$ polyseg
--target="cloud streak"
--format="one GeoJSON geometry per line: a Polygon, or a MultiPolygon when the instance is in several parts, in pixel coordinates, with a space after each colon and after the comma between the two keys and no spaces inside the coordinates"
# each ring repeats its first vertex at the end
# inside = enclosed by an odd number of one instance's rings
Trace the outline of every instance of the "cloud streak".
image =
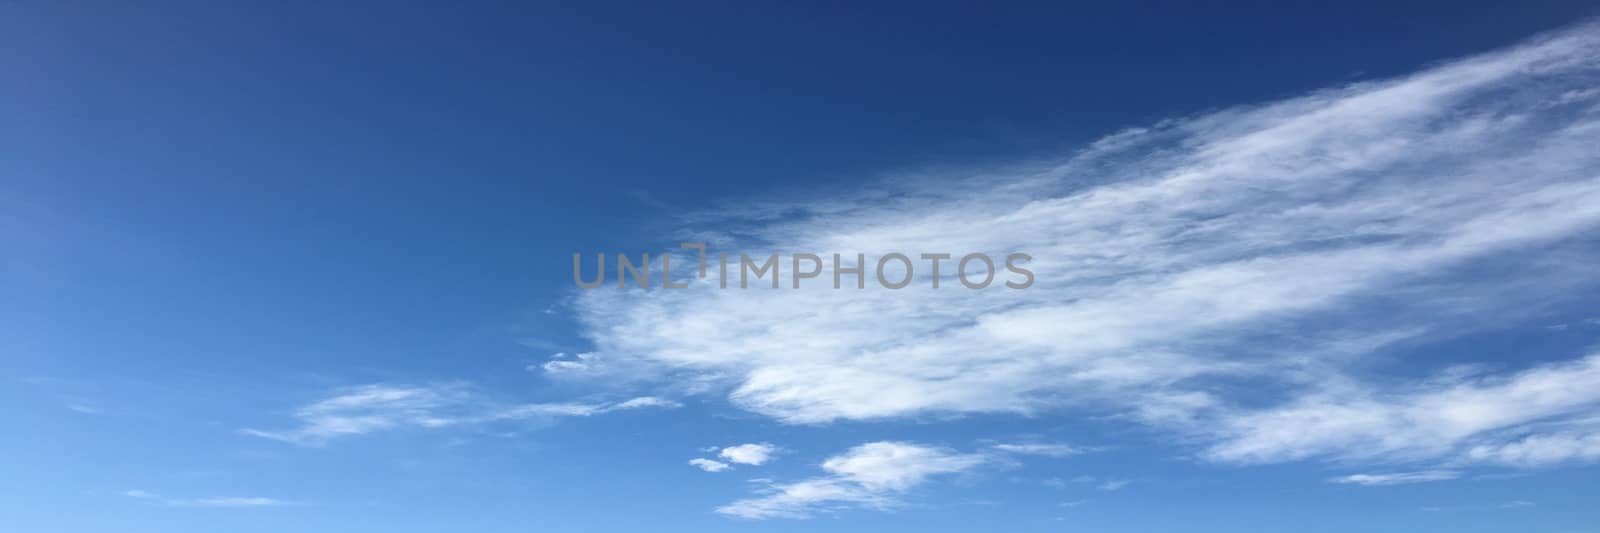
{"type": "Polygon", "coordinates": [[[566,417],[585,417],[619,411],[650,408],[674,408],[679,406],[678,402],[654,397],[639,397],[616,403],[575,403],[571,402],[500,404],[482,397],[469,387],[461,385],[415,386],[411,385],[372,384],[342,389],[332,396],[298,408],[292,416],[300,422],[298,427],[286,430],[240,429],[241,434],[282,441],[298,445],[317,446],[338,438],[399,429],[434,429],[472,426],[504,421],[547,420],[566,417]]]}
{"type": "Polygon", "coordinates": [[[1067,457],[1087,453],[1089,449],[1068,444],[1058,443],[1001,443],[990,446],[994,449],[1008,453],[1024,455],[1035,455],[1051,457],[1067,457]]]}
{"type": "Polygon", "coordinates": [[[197,498],[168,498],[141,490],[130,490],[123,492],[125,496],[173,507],[245,508],[258,507],[274,507],[292,505],[292,502],[263,497],[219,497],[197,498]]]}
{"type": "Polygon", "coordinates": [[[1333,478],[1328,481],[1333,483],[1344,484],[1353,484],[1367,486],[1380,486],[1419,483],[1457,479],[1461,475],[1457,472],[1445,470],[1435,470],[1431,471],[1405,472],[1377,474],[1356,474],[1333,478]]]}

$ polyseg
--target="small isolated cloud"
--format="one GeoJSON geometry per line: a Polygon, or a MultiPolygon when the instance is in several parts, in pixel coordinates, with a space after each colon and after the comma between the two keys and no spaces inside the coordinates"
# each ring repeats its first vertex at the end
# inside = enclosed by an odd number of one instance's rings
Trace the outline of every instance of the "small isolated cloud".
{"type": "Polygon", "coordinates": [[[775,446],[765,443],[749,443],[724,448],[719,452],[719,456],[733,463],[751,465],[760,465],[769,461],[777,450],[775,446]]]}
{"type": "Polygon", "coordinates": [[[1456,479],[1460,476],[1459,472],[1448,470],[1430,470],[1425,471],[1372,474],[1357,474],[1333,478],[1329,479],[1329,482],[1341,484],[1353,484],[1365,486],[1381,486],[1430,482],[1456,479]]]}
{"type": "Polygon", "coordinates": [[[1097,489],[1104,491],[1115,491],[1123,489],[1132,483],[1132,480],[1115,479],[1107,480],[1098,485],[1097,489]]]}
{"type": "Polygon", "coordinates": [[[239,433],[301,445],[320,445],[337,438],[405,428],[433,429],[479,425],[496,422],[526,420],[546,420],[564,417],[583,417],[618,411],[648,408],[674,408],[680,406],[677,402],[654,397],[640,397],[613,403],[586,403],[564,402],[505,404],[486,398],[469,387],[458,385],[419,386],[374,384],[342,389],[333,396],[296,409],[293,416],[300,422],[299,427],[286,430],[241,429],[239,433]]]}
{"type": "Polygon", "coordinates": [[[141,490],[129,490],[122,493],[126,496],[137,499],[172,507],[207,507],[230,508],[259,507],[271,507],[291,505],[291,502],[265,497],[217,497],[195,498],[169,498],[141,490]]]}
{"type": "Polygon", "coordinates": [[[91,415],[100,415],[105,414],[103,410],[93,405],[84,402],[70,401],[63,406],[67,409],[80,414],[91,415]]]}
{"type": "Polygon", "coordinates": [[[1082,454],[1091,450],[1067,444],[1055,443],[1002,443],[990,446],[994,449],[1003,452],[1024,455],[1036,455],[1050,457],[1064,457],[1082,454]]]}
{"type": "Polygon", "coordinates": [[[589,352],[577,354],[569,358],[566,353],[557,353],[552,355],[552,360],[538,366],[547,373],[557,375],[582,373],[600,369],[602,361],[598,353],[589,352]]]}
{"type": "Polygon", "coordinates": [[[696,458],[688,461],[689,464],[708,472],[720,472],[728,469],[731,465],[714,460],[702,458],[696,458]]]}
{"type": "Polygon", "coordinates": [[[761,496],[736,501],[716,509],[717,513],[745,519],[806,518],[818,513],[850,508],[887,509],[897,505],[899,496],[933,476],[966,471],[987,462],[989,457],[979,454],[968,454],[907,442],[878,441],[860,445],[825,460],[821,465],[824,475],[791,483],[768,484],[761,496]]]}

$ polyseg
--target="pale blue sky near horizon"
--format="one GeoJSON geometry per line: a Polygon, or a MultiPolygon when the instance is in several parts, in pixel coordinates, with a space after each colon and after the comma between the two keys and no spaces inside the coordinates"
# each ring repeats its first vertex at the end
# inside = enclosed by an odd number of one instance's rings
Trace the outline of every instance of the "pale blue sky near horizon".
{"type": "Polygon", "coordinates": [[[336,531],[1283,531],[1600,532],[1592,495],[1600,485],[1600,299],[1593,267],[1600,219],[1600,32],[1587,2],[1287,4],[884,4],[272,2],[14,0],[0,3],[0,416],[0,529],[31,532],[336,531]],[[572,252],[666,253],[685,240],[709,240],[715,252],[1028,251],[1040,276],[1036,288],[963,290],[579,291],[571,281],[572,252]]]}

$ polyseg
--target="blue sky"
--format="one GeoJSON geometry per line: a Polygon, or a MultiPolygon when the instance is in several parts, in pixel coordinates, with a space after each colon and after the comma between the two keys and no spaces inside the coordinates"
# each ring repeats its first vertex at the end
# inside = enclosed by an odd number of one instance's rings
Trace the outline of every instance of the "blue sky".
{"type": "Polygon", "coordinates": [[[15,531],[1163,531],[1595,532],[1600,430],[1600,303],[1593,264],[1600,253],[1600,30],[1590,5],[1534,1],[1517,8],[1419,3],[1274,7],[878,5],[591,5],[140,2],[0,1],[0,424],[0,516],[15,531]],[[724,289],[693,277],[681,242],[707,242],[713,254],[1029,253],[1037,282],[1028,289],[933,287],[926,270],[909,289],[724,289]],[[578,289],[572,281],[572,253],[672,256],[689,289],[578,289]]]}

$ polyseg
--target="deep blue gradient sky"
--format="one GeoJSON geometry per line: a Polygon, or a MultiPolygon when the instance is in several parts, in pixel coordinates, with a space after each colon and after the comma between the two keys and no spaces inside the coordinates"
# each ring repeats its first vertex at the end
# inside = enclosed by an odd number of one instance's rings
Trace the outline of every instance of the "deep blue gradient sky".
{"type": "MultiPolygon", "coordinates": [[[[0,529],[31,532],[330,531],[1502,531],[1595,532],[1596,436],[1573,460],[1527,468],[1461,462],[1482,435],[1594,424],[1593,402],[1453,439],[1443,450],[1274,456],[1262,461],[1213,460],[1226,438],[1133,415],[1138,409],[1050,393],[1061,403],[953,408],[944,404],[816,421],[735,393],[747,366],[694,366],[596,329],[605,320],[641,319],[626,304],[586,300],[571,284],[571,252],[671,250],[687,231],[761,234],[755,226],[693,224],[692,213],[772,202],[853,202],[882,178],[909,175],[936,180],[1061,160],[1120,130],[1193,120],[1225,131],[1232,111],[1436,69],[1448,61],[1514,47],[1539,33],[1572,28],[1600,12],[1587,2],[1292,4],[1279,3],[1098,5],[634,3],[561,4],[362,2],[125,2],[0,0],[0,425],[0,529]],[[874,441],[906,442],[979,461],[894,490],[855,487],[892,501],[831,500],[796,516],[754,519],[714,510],[819,475],[821,461],[874,441]],[[319,401],[378,390],[431,394],[425,406],[380,404],[386,426],[323,439],[288,437],[319,401]],[[580,403],[603,411],[409,427],[419,411],[465,421],[489,406],[580,403]],[[774,459],[706,473],[684,463],[739,443],[772,443],[774,459]],[[565,379],[543,365],[585,352],[621,362],[597,379],[565,379]],[[1328,482],[1342,475],[1447,471],[1452,480],[1373,485],[1328,482]],[[1074,445],[1074,453],[995,456],[996,442],[1074,445]],[[680,406],[618,408],[636,396],[680,406]]],[[[1310,317],[1286,310],[1203,338],[1209,349],[1254,356],[1292,344],[1298,356],[1393,333],[1370,322],[1418,326],[1378,359],[1341,359],[1340,374],[1375,390],[1432,390],[1480,368],[1488,385],[1585,356],[1600,339],[1600,298],[1581,266],[1600,246],[1576,229],[1493,257],[1411,267],[1438,275],[1310,317]],[[1433,323],[1431,307],[1395,303],[1452,296],[1491,309],[1433,323]]],[[[1271,408],[1300,385],[1241,376],[1176,378],[1161,387],[1200,381],[1242,408],[1271,408]]],[[[1593,71],[1496,84],[1580,104],[1593,71]]],[[[1505,190],[1595,180],[1590,160],[1575,156],[1505,190]]],[[[1104,184],[1101,171],[1066,176],[1036,193],[1041,200],[1104,184]]],[[[1526,104],[1540,133],[1584,112],[1526,104]]],[[[1141,154],[1180,153],[1210,137],[1184,132],[1141,154]]],[[[1440,175],[1464,175],[1445,152],[1423,162],[1440,175]]],[[[877,211],[863,208],[840,220],[874,224],[877,211]]],[[[1156,216],[1127,210],[1130,224],[1156,216]]]]}

